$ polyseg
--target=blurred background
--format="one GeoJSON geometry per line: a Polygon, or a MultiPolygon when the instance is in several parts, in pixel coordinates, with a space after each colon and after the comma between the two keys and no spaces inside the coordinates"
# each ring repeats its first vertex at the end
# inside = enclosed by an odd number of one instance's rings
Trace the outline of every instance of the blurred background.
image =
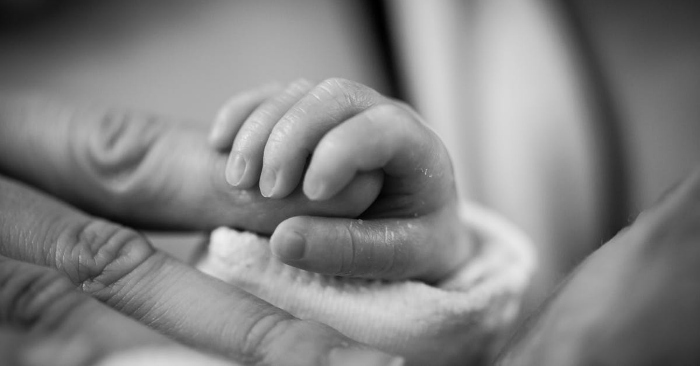
{"type": "MultiPolygon", "coordinates": [[[[37,91],[210,123],[218,107],[233,94],[270,81],[290,82],[302,76],[316,82],[332,76],[356,80],[413,105],[443,138],[453,156],[461,197],[492,207],[522,227],[537,244],[541,263],[526,306],[536,303],[587,254],[603,243],[697,164],[700,153],[700,6],[693,1],[607,0],[375,0],[215,1],[159,0],[0,0],[0,87],[7,90],[37,91]]],[[[184,260],[204,234],[150,233],[155,245],[184,260]]]]}

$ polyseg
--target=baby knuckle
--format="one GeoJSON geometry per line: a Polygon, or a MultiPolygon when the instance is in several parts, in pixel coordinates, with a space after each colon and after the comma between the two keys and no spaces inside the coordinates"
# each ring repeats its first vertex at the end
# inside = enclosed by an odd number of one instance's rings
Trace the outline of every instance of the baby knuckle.
{"type": "Polygon", "coordinates": [[[289,140],[293,137],[296,131],[298,131],[298,127],[291,123],[286,123],[277,125],[271,132],[268,138],[268,145],[274,146],[280,144],[287,144],[289,140]]]}
{"type": "Polygon", "coordinates": [[[354,82],[342,78],[335,77],[326,79],[319,84],[318,87],[333,93],[341,91],[351,86],[354,82]]]}
{"type": "Polygon", "coordinates": [[[327,100],[334,101],[339,109],[354,108],[359,110],[367,108],[376,102],[379,96],[377,92],[361,84],[348,80],[340,78],[333,78],[322,81],[312,93],[317,95],[317,99],[323,101],[327,100]]]}
{"type": "Polygon", "coordinates": [[[403,121],[410,120],[411,116],[402,106],[392,103],[378,105],[376,108],[374,108],[370,116],[375,118],[379,121],[403,121]]]}
{"type": "Polygon", "coordinates": [[[256,131],[261,130],[268,130],[268,126],[275,123],[277,118],[283,107],[283,102],[279,100],[272,100],[262,105],[256,110],[253,113],[245,122],[243,126],[248,130],[256,131]]]}
{"type": "Polygon", "coordinates": [[[234,151],[241,152],[245,152],[251,149],[255,149],[266,142],[266,137],[262,131],[269,131],[269,129],[264,121],[266,115],[270,113],[269,111],[260,111],[253,116],[246,122],[238,133],[234,141],[232,149],[234,151]]]}
{"type": "Polygon", "coordinates": [[[302,92],[309,89],[309,88],[313,86],[313,84],[308,80],[304,78],[300,78],[290,83],[286,90],[285,91],[293,95],[295,95],[300,92],[302,92]]]}

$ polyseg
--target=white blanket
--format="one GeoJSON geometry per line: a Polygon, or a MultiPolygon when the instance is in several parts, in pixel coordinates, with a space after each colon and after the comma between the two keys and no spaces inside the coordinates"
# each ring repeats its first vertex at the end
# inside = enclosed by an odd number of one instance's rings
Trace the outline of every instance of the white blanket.
{"type": "Polygon", "coordinates": [[[522,295],[534,266],[533,248],[530,242],[518,229],[493,213],[475,206],[463,205],[460,211],[462,222],[477,235],[479,244],[475,256],[451,277],[434,286],[414,281],[390,282],[325,276],[298,269],[279,262],[270,252],[268,239],[252,234],[221,227],[212,233],[208,248],[198,260],[197,267],[204,272],[235,285],[299,318],[318,321],[329,325],[351,338],[405,358],[407,365],[462,365],[477,362],[488,356],[491,346],[516,317],[522,295]]]}

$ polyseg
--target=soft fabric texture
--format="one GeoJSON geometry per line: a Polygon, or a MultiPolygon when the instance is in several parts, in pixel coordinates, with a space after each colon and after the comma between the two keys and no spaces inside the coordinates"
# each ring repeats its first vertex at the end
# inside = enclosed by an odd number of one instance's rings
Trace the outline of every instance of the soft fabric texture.
{"type": "Polygon", "coordinates": [[[477,363],[489,354],[490,347],[517,316],[520,299],[533,268],[533,252],[529,241],[520,231],[496,215],[481,208],[464,205],[460,212],[463,224],[477,236],[479,244],[475,256],[451,277],[434,286],[414,281],[391,282],[326,276],[309,272],[283,264],[271,255],[268,239],[254,234],[221,227],[212,232],[209,245],[198,260],[197,267],[204,272],[241,288],[299,318],[313,320],[328,324],[351,338],[405,358],[407,365],[448,365],[477,363]]]}

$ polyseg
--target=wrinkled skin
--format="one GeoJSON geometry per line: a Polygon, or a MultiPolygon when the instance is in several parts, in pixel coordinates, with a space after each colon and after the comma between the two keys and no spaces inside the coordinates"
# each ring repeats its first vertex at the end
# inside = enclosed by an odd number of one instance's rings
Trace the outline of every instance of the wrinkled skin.
{"type": "Polygon", "coordinates": [[[623,231],[593,254],[572,274],[546,306],[521,329],[498,364],[502,366],[518,365],[549,366],[606,365],[624,366],[665,365],[700,365],[700,243],[700,171],[696,171],[651,209],[641,214],[631,227],[623,231]]]}
{"type": "MultiPolygon", "coordinates": [[[[384,159],[363,170],[362,166],[328,198],[310,200],[300,186],[279,197],[265,198],[258,189],[233,187],[226,182],[227,155],[209,145],[205,126],[135,111],[52,101],[46,98],[0,95],[0,292],[0,337],[12,346],[0,347],[0,356],[19,365],[46,364],[40,360],[27,361],[24,356],[42,354],[45,360],[83,365],[122,350],[148,345],[186,346],[245,364],[286,365],[345,364],[350,361],[364,365],[384,365],[398,360],[353,341],[324,325],[300,320],[234,287],[208,277],[154,249],[144,236],[124,224],[138,229],[207,231],[221,225],[268,234],[302,229],[309,246],[308,255],[290,264],[324,273],[382,279],[412,278],[438,281],[466,261],[472,249],[468,234],[458,224],[456,191],[450,161],[443,144],[410,108],[357,83],[331,78],[311,88],[296,108],[299,126],[309,126],[332,115],[333,126],[351,126],[344,130],[367,145],[364,154],[389,146],[378,155],[384,159]],[[62,358],[61,350],[82,344],[90,349],[73,352],[76,358],[62,358]],[[357,128],[373,127],[375,140],[368,140],[357,128]],[[43,354],[34,346],[49,343],[43,354]],[[362,122],[358,124],[346,123],[346,119],[362,122]]],[[[228,118],[237,116],[239,125],[278,99],[258,90],[239,95],[234,109],[227,105],[228,118]]],[[[318,154],[330,159],[355,157],[351,154],[318,154]]],[[[296,133],[276,140],[295,139],[296,133]]]]}
{"type": "Polygon", "coordinates": [[[336,196],[352,186],[358,177],[378,183],[382,190],[365,189],[356,205],[371,202],[359,217],[333,217],[305,214],[283,221],[275,230],[271,238],[272,253],[286,264],[322,274],[387,279],[419,279],[431,282],[439,281],[458,268],[470,258],[475,244],[460,226],[457,213],[458,200],[451,163],[446,149],[438,137],[409,106],[386,97],[364,85],[341,78],[331,78],[315,85],[303,79],[284,87],[269,85],[230,99],[219,112],[209,137],[212,146],[230,155],[226,169],[227,182],[237,189],[253,190],[275,201],[284,201],[302,186],[304,195],[316,203],[337,200],[336,196]],[[241,113],[241,104],[250,104],[251,99],[258,99],[260,104],[247,113],[241,113]]]}
{"type": "Polygon", "coordinates": [[[42,99],[0,98],[0,341],[0,359],[8,365],[88,365],[108,355],[143,346],[165,346],[187,351],[187,347],[246,365],[344,365],[355,359],[367,365],[385,365],[398,360],[353,341],[325,325],[300,320],[240,290],[209,277],[153,248],[145,237],[122,223],[141,228],[189,230],[207,230],[222,224],[270,233],[279,222],[295,215],[358,216],[373,200],[362,193],[379,191],[378,181],[361,175],[331,201],[312,202],[299,192],[283,200],[270,200],[253,191],[235,190],[224,182],[225,157],[207,146],[205,129],[143,113],[51,102],[42,99]]]}

